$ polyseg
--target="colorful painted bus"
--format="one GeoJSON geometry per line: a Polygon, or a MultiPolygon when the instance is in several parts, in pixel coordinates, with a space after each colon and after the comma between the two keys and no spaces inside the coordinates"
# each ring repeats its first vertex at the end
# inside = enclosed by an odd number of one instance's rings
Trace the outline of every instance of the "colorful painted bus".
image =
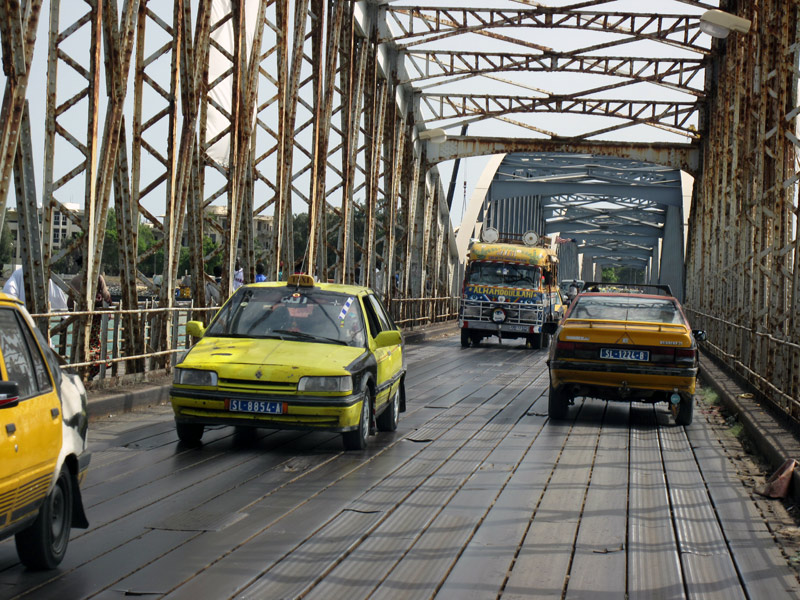
{"type": "Polygon", "coordinates": [[[557,273],[558,263],[555,251],[549,247],[506,243],[488,243],[476,242],[470,248],[466,267],[459,313],[459,325],[461,329],[461,343],[463,347],[476,346],[486,337],[496,336],[501,340],[524,338],[528,347],[536,349],[546,347],[548,337],[543,332],[543,325],[547,322],[559,322],[565,310],[559,290],[557,273]]]}

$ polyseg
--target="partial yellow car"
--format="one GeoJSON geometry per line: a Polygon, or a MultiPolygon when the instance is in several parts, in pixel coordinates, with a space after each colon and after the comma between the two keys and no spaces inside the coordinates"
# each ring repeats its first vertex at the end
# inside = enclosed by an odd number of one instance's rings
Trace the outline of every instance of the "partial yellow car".
{"type": "Polygon", "coordinates": [[[405,406],[403,342],[401,334],[375,293],[368,288],[315,282],[309,275],[292,275],[288,282],[268,282],[242,286],[222,307],[207,328],[195,321],[187,323],[188,334],[201,338],[177,363],[170,394],[179,440],[190,443],[199,442],[207,425],[341,432],[345,449],[356,450],[366,448],[369,435],[376,430],[394,431],[405,406]]]}
{"type": "Polygon", "coordinates": [[[0,428],[0,539],[15,535],[16,546],[21,562],[30,569],[49,569],[58,566],[66,553],[71,527],[86,528],[88,524],[82,504],[79,487],[88,466],[90,457],[87,448],[88,419],[85,389],[79,377],[61,370],[57,358],[33,322],[23,304],[14,297],[0,293],[0,428]]]}
{"type": "Polygon", "coordinates": [[[614,291],[609,291],[600,284],[587,283],[571,305],[555,335],[548,362],[550,375],[549,414],[552,419],[564,419],[576,397],[590,397],[618,401],[668,402],[677,425],[690,425],[693,417],[693,397],[698,369],[697,340],[703,341],[707,335],[702,331],[692,329],[679,303],[667,286],[615,284],[614,291]]]}

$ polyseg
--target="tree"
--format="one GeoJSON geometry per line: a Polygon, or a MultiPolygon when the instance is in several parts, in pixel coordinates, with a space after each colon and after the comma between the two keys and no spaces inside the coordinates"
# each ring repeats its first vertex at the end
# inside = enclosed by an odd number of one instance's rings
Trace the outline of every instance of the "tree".
{"type": "Polygon", "coordinates": [[[110,207],[107,214],[106,231],[101,262],[103,269],[107,275],[119,275],[120,254],[119,247],[119,233],[117,227],[117,222],[114,208],[110,207]]]}
{"type": "Polygon", "coordinates": [[[7,264],[11,262],[14,256],[14,248],[12,242],[12,237],[7,221],[4,220],[2,231],[0,235],[0,265],[7,264]]]}

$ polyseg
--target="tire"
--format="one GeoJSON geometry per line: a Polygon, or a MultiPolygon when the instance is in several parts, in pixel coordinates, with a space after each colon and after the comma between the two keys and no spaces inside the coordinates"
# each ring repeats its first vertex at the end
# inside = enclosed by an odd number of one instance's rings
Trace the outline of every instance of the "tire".
{"type": "Polygon", "coordinates": [[[553,420],[562,420],[567,417],[568,407],[569,407],[568,400],[562,391],[554,389],[551,384],[549,389],[548,414],[549,418],[553,420]]]}
{"type": "Polygon", "coordinates": [[[202,424],[182,422],[176,421],[176,428],[179,440],[185,443],[199,443],[204,433],[204,425],[202,424]]]}
{"type": "Polygon", "coordinates": [[[383,413],[376,418],[376,423],[378,431],[391,432],[397,429],[399,421],[400,403],[400,390],[399,388],[391,400],[390,400],[386,409],[384,409],[383,413]]]}
{"type": "Polygon", "coordinates": [[[471,343],[474,347],[478,347],[480,344],[482,339],[480,335],[475,333],[474,333],[470,335],[470,339],[471,343]]]}
{"type": "Polygon", "coordinates": [[[28,569],[35,570],[53,569],[62,561],[67,549],[72,521],[73,501],[72,481],[69,473],[66,469],[62,469],[53,488],[40,508],[38,516],[31,526],[16,534],[15,541],[18,554],[21,561],[28,569]]]}
{"type": "Polygon", "coordinates": [[[362,408],[358,428],[353,431],[344,432],[342,435],[344,448],[349,451],[360,450],[364,450],[367,446],[369,431],[369,425],[371,414],[371,394],[369,390],[366,390],[362,400],[362,408]]]}
{"type": "Polygon", "coordinates": [[[464,349],[465,348],[469,347],[470,343],[470,338],[468,330],[464,329],[461,329],[461,345],[464,349]]]}
{"type": "Polygon", "coordinates": [[[540,333],[530,335],[526,337],[527,346],[532,349],[541,349],[543,346],[543,339],[544,335],[541,331],[540,333]]]}
{"type": "Polygon", "coordinates": [[[693,408],[694,404],[692,396],[682,396],[675,418],[676,425],[683,426],[687,426],[691,425],[693,418],[693,408]]]}

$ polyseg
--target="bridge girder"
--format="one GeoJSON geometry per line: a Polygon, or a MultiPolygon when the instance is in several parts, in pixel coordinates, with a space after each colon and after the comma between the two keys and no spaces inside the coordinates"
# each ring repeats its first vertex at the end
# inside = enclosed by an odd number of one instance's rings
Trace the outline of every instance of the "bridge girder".
{"type": "MultiPolygon", "coordinates": [[[[376,284],[376,269],[384,268],[382,290],[387,298],[450,294],[456,291],[464,226],[455,238],[436,165],[448,160],[498,153],[577,153],[615,157],[679,169],[697,178],[687,243],[687,305],[720,354],[790,413],[800,412],[800,354],[790,340],[800,339],[797,213],[797,80],[799,0],[743,0],[721,6],[753,21],[753,32],[713,43],[699,31],[699,15],[711,6],[702,0],[667,1],[672,8],[654,15],[603,10],[601,4],[568,8],[503,6],[428,6],[404,7],[371,0],[259,0],[234,4],[225,15],[211,10],[211,0],[131,1],[118,8],[114,1],[50,2],[52,32],[36,39],[41,0],[7,3],[0,27],[6,81],[0,137],[0,209],[5,209],[12,171],[20,183],[15,200],[23,204],[21,236],[32,307],[47,306],[45,284],[55,264],[81,249],[86,257],[80,305],[92,306],[113,198],[122,270],[122,306],[137,307],[137,281],[154,289],[149,264],[163,260],[160,304],[168,310],[183,253],[189,251],[195,299],[204,301],[205,264],[223,257],[223,292],[229,291],[237,253],[250,279],[260,259],[274,276],[302,267],[334,281],[376,284]],[[44,123],[44,156],[13,164],[27,153],[23,112],[34,45],[48,48],[47,114],[30,114],[32,124],[44,123]],[[81,225],[82,237],[55,244],[55,213],[81,225]],[[444,143],[420,139],[420,132],[432,125],[446,130],[444,143]],[[669,58],[655,58],[638,48],[655,43],[670,46],[669,58]],[[155,234],[155,244],[140,254],[139,232],[155,234]],[[40,195],[30,183],[31,172],[44,172],[40,195]],[[558,75],[577,75],[575,87],[558,86],[558,75]],[[398,294],[388,284],[388,273],[399,273],[398,294]],[[468,123],[471,135],[451,135],[468,123]],[[217,248],[202,250],[211,235],[217,248]],[[41,204],[41,230],[34,225],[41,204]]],[[[675,200],[654,203],[643,198],[612,196],[623,183],[614,169],[563,163],[564,169],[526,174],[569,194],[525,198],[527,214],[539,222],[552,221],[587,247],[607,243],[604,232],[615,231],[631,246],[651,246],[650,275],[684,281],[676,265],[684,223],[675,200]],[[603,215],[595,207],[603,198],[568,186],[589,177],[599,178],[615,210],[603,215]]],[[[144,328],[134,311],[124,316],[126,332],[144,328]]],[[[159,348],[172,341],[164,321],[159,348]]]]}

